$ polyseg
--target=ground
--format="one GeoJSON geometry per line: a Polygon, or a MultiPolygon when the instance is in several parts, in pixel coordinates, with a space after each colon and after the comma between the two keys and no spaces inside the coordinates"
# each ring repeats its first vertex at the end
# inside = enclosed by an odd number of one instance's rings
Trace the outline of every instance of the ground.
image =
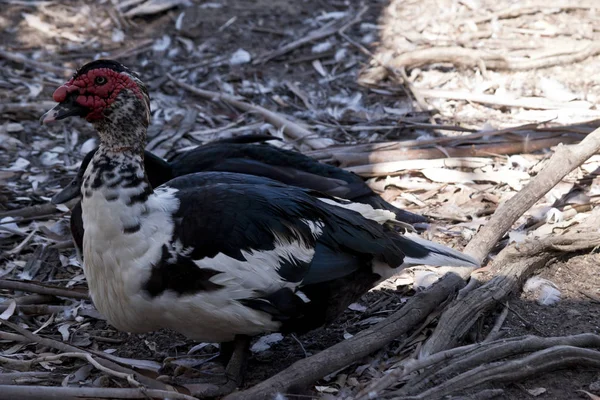
{"type": "MultiPolygon", "coordinates": [[[[387,0],[366,2],[307,0],[294,2],[230,0],[180,2],[174,7],[144,15],[124,2],[77,1],[61,3],[3,1],[0,19],[0,219],[0,278],[22,279],[75,288],[84,286],[83,273],[69,240],[67,210],[48,207],[48,200],[71,180],[83,155],[94,147],[92,127],[75,119],[48,128],[39,126],[38,117],[53,104],[51,94],[81,64],[98,57],[117,59],[139,72],[151,91],[153,112],[148,149],[163,157],[206,141],[259,131],[283,138],[283,132],[255,113],[243,112],[225,103],[201,98],[175,85],[177,80],[207,90],[238,95],[308,127],[323,144],[362,145],[375,142],[404,141],[395,152],[379,152],[369,148],[347,153],[307,145],[305,141],[285,135],[285,145],[371,177],[371,186],[399,206],[434,218],[432,223],[422,227],[429,237],[461,249],[499,205],[534,177],[557,143],[575,143],[598,126],[600,90],[597,16],[600,11],[594,4],[544,6],[514,1],[387,0]],[[458,45],[478,52],[465,57],[432,56],[427,62],[415,62],[414,50],[458,45]],[[284,44],[321,32],[329,32],[279,55],[273,52],[284,44]],[[493,67],[498,55],[507,57],[513,68],[493,67]],[[557,65],[545,68],[522,67],[531,61],[557,65]],[[456,157],[457,165],[435,163],[444,156],[456,157]],[[403,159],[411,164],[401,167],[383,163],[403,159]],[[482,131],[480,137],[460,137],[482,131]],[[410,58],[399,64],[399,56],[410,58]]],[[[600,332],[600,278],[597,253],[564,256],[538,275],[554,283],[562,296],[556,305],[538,305],[536,294],[524,292],[509,299],[510,312],[501,330],[503,337],[533,334],[545,337],[600,332]]],[[[31,331],[89,349],[108,350],[121,357],[163,362],[165,358],[185,355],[195,344],[172,332],[130,335],[116,331],[87,308],[72,311],[81,305],[3,289],[1,299],[64,306],[61,312],[20,318],[31,331]]],[[[372,291],[331,326],[297,338],[289,336],[252,356],[245,385],[250,386],[304,358],[336,343],[394,313],[415,291],[412,273],[372,291]]],[[[571,174],[514,225],[510,241],[559,233],[582,221],[597,202],[597,157],[571,174]]],[[[378,378],[401,357],[415,352],[432,328],[425,326],[408,347],[398,351],[396,343],[316,384],[306,392],[314,397],[348,398],[374,378],[378,378]]],[[[560,399],[586,397],[579,389],[600,395],[600,371],[577,368],[545,374],[523,382],[488,386],[505,389],[500,398],[560,399]]],[[[80,372],[66,384],[87,386],[122,385],[123,381],[103,379],[97,370],[83,370],[79,361],[35,365],[33,369],[57,375],[39,384],[59,383],[66,374],[80,372]]],[[[19,345],[5,336],[0,344],[1,355],[26,359],[49,349],[43,346],[19,345]]],[[[480,340],[493,326],[496,315],[487,318],[467,340],[480,340]]],[[[208,346],[198,352],[213,353],[216,348],[208,346]]],[[[173,373],[172,364],[162,372],[173,373]]]]}

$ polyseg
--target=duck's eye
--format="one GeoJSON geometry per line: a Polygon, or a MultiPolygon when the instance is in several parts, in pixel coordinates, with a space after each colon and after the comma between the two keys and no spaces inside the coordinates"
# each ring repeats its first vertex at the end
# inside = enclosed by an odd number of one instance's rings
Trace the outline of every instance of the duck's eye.
{"type": "Polygon", "coordinates": [[[98,85],[102,85],[106,83],[107,81],[107,79],[103,76],[97,76],[95,79],[95,84],[98,85]]]}

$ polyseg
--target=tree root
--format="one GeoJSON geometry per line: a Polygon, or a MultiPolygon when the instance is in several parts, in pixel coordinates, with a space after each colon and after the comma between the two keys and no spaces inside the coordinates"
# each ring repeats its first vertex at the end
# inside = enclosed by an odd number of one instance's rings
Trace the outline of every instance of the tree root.
{"type": "Polygon", "coordinates": [[[528,336],[497,340],[492,342],[469,345],[440,352],[419,360],[408,360],[382,378],[372,383],[355,397],[355,400],[365,400],[374,397],[386,397],[418,399],[432,399],[442,397],[483,383],[522,379],[537,373],[573,365],[580,362],[584,365],[600,367],[600,352],[588,348],[600,348],[600,336],[592,334],[582,334],[573,336],[544,338],[533,336],[528,336]],[[524,358],[499,361],[495,361],[521,355],[525,353],[533,353],[524,358]],[[402,388],[392,392],[383,392],[399,384],[403,384],[402,388]]]}

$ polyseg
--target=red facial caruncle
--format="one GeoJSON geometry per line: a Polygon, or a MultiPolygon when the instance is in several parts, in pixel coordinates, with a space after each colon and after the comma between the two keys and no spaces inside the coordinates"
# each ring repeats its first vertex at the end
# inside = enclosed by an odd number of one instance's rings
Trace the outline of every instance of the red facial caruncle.
{"type": "Polygon", "coordinates": [[[77,104],[90,109],[90,112],[85,116],[86,120],[91,122],[103,118],[103,110],[114,102],[122,89],[131,89],[138,97],[143,98],[138,85],[126,74],[120,73],[108,68],[98,68],[91,70],[84,74],[76,76],[55,90],[53,97],[54,101],[61,103],[66,100],[69,94],[74,93],[79,93],[75,100],[77,104]]]}

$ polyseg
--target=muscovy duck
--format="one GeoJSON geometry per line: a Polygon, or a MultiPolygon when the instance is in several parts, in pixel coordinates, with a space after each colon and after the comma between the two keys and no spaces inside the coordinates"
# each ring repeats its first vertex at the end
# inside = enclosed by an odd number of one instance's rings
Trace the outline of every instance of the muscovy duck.
{"type": "MultiPolygon", "coordinates": [[[[168,327],[198,341],[227,342],[237,337],[275,331],[307,331],[330,321],[377,282],[412,264],[479,266],[477,261],[443,245],[408,237],[353,210],[331,204],[314,191],[286,185],[267,178],[222,172],[187,174],[153,188],[144,169],[144,149],[150,116],[149,94],[143,82],[125,66],[113,60],[97,60],[82,66],[70,80],[55,91],[53,97],[58,104],[40,119],[45,123],[73,116],[83,117],[95,126],[101,142],[83,176],[82,199],[84,269],[92,299],[98,309],[112,325],[123,331],[142,333],[168,327]]],[[[385,219],[394,215],[388,211],[368,208],[385,219]]]]}
{"type": "MultiPolygon", "coordinates": [[[[397,220],[410,224],[428,221],[425,217],[397,208],[379,196],[357,175],[337,167],[319,162],[298,152],[282,149],[265,143],[258,145],[250,143],[263,142],[271,138],[264,135],[249,135],[228,139],[224,139],[206,144],[180,154],[172,158],[168,162],[148,151],[144,151],[144,166],[153,188],[175,177],[202,171],[215,171],[241,173],[266,177],[279,181],[288,185],[317,190],[330,195],[370,205],[374,208],[388,210],[394,212],[397,220]]],[[[79,196],[83,175],[97,148],[84,157],[79,171],[73,181],[53,198],[53,203],[62,203],[79,196]]]]}
{"type": "MultiPolygon", "coordinates": [[[[330,195],[356,202],[370,205],[374,208],[388,210],[396,215],[395,219],[409,224],[426,221],[425,217],[399,209],[387,202],[374,192],[369,187],[359,176],[337,167],[321,163],[300,153],[283,149],[267,144],[256,145],[251,143],[263,142],[274,138],[264,135],[247,135],[234,138],[224,139],[206,144],[177,155],[168,162],[148,151],[144,152],[144,168],[153,189],[176,177],[196,172],[209,171],[234,172],[266,177],[294,186],[317,190],[330,195]]],[[[62,190],[52,198],[52,203],[60,204],[79,196],[84,173],[98,148],[86,154],[74,179],[62,190]]],[[[82,243],[84,231],[80,203],[76,203],[71,212],[71,231],[76,248],[81,256],[82,243]]]]}

